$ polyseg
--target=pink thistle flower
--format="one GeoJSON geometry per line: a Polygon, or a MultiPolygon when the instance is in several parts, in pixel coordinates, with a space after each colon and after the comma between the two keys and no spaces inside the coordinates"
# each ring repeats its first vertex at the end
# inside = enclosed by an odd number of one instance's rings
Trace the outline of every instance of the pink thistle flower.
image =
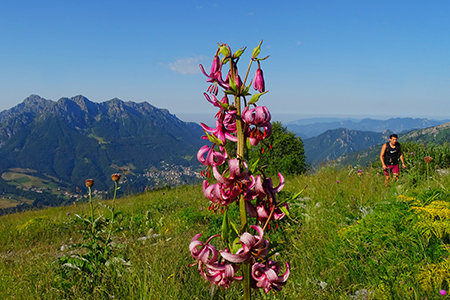
{"type": "Polygon", "coordinates": [[[253,225],[250,227],[258,232],[258,236],[254,236],[247,232],[244,232],[241,236],[239,240],[242,245],[235,254],[220,250],[221,256],[226,260],[230,262],[236,263],[240,263],[246,261],[251,261],[251,259],[264,258],[268,254],[269,248],[269,241],[263,239],[263,229],[259,226],[253,225]]]}
{"type": "Polygon", "coordinates": [[[446,295],[446,291],[444,290],[440,290],[439,294],[440,293],[442,295],[446,295]]]}
{"type": "Polygon", "coordinates": [[[290,264],[288,261],[286,264],[286,270],[284,274],[278,277],[281,269],[280,264],[269,259],[267,265],[256,263],[252,265],[252,272],[251,270],[252,279],[254,280],[253,285],[259,288],[263,288],[266,293],[273,289],[277,291],[281,291],[287,280],[290,274],[290,264]]]}

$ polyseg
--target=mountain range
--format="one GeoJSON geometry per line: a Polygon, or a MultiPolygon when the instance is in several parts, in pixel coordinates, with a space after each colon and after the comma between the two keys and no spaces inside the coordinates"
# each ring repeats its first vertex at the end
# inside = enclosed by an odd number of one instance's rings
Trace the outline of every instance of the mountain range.
{"type": "Polygon", "coordinates": [[[72,190],[76,187],[84,186],[84,181],[89,178],[94,179],[96,190],[107,190],[111,185],[110,175],[117,172],[122,173],[127,180],[142,181],[144,186],[152,184],[152,172],[168,169],[173,170],[180,170],[179,178],[195,177],[195,172],[188,172],[198,168],[198,162],[195,157],[196,152],[205,142],[200,138],[203,134],[202,128],[197,123],[187,123],[180,120],[165,109],[159,109],[147,103],[125,102],[116,98],[100,103],[93,102],[81,95],[70,98],[62,98],[57,101],[48,100],[36,95],[31,95],[14,108],[0,112],[0,170],[4,174],[12,169],[29,170],[36,176],[53,181],[57,181],[59,186],[65,186],[72,190]]]}
{"type": "Polygon", "coordinates": [[[397,134],[416,129],[420,129],[439,125],[450,121],[450,120],[431,120],[424,118],[393,118],[386,120],[377,120],[368,118],[360,120],[354,119],[324,118],[313,118],[311,119],[301,119],[287,123],[287,128],[303,139],[305,139],[320,135],[328,130],[343,128],[360,131],[370,131],[382,133],[387,130],[389,130],[397,134]]]}

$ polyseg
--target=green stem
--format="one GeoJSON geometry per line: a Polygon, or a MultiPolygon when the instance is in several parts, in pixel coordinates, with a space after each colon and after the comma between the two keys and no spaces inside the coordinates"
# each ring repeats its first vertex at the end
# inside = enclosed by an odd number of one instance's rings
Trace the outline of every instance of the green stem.
{"type": "Polygon", "coordinates": [[[110,226],[107,239],[106,238],[105,250],[107,249],[107,245],[109,244],[113,227],[115,216],[115,203],[116,195],[118,187],[117,185],[117,181],[113,181],[115,182],[115,187],[113,200],[112,211],[112,215],[111,220],[109,226],[110,224],[110,226]]]}
{"type": "Polygon", "coordinates": [[[92,188],[88,187],[89,193],[89,199],[91,211],[91,228],[93,235],[95,230],[94,227],[94,212],[91,193],[91,189],[92,188]]]}
{"type": "MultiPolygon", "coordinates": [[[[237,116],[236,121],[238,142],[237,143],[237,156],[240,162],[242,161],[244,156],[244,148],[245,140],[242,123],[241,114],[241,108],[240,97],[236,96],[235,98],[235,102],[237,109],[237,116]]],[[[251,300],[250,274],[250,266],[248,262],[242,263],[243,283],[244,300],[251,300]]],[[[239,200],[239,205],[241,225],[241,232],[244,232],[248,230],[247,214],[245,205],[245,201],[241,196],[239,200]]]]}

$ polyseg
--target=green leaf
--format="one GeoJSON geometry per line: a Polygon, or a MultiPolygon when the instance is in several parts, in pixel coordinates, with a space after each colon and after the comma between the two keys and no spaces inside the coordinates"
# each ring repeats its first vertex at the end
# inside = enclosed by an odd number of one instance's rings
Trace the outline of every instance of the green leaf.
{"type": "Polygon", "coordinates": [[[258,58],[256,57],[260,54],[261,50],[260,48],[263,41],[261,39],[261,41],[257,47],[255,48],[254,49],[252,53],[252,57],[253,59],[258,58]]]}
{"type": "Polygon", "coordinates": [[[231,238],[235,239],[238,238],[239,234],[236,226],[233,222],[230,221],[231,230],[230,232],[231,238]]]}
{"type": "Polygon", "coordinates": [[[262,95],[268,92],[269,91],[264,91],[266,92],[254,94],[251,99],[249,103],[249,104],[253,104],[257,102],[262,95]]]}
{"type": "Polygon", "coordinates": [[[230,105],[226,103],[218,102],[222,107],[224,110],[229,110],[227,109],[231,106],[230,105]]]}
{"type": "Polygon", "coordinates": [[[219,50],[222,55],[224,55],[224,57],[230,57],[230,53],[231,54],[229,49],[227,45],[225,44],[223,44],[219,46],[219,50]]]}
{"type": "Polygon", "coordinates": [[[230,229],[229,227],[228,212],[226,209],[224,215],[223,213],[222,231],[221,236],[223,240],[225,243],[229,243],[229,233],[230,229]]]}
{"type": "Polygon", "coordinates": [[[255,173],[257,167],[260,160],[259,158],[251,165],[250,169],[251,173],[255,173]]]}
{"type": "Polygon", "coordinates": [[[230,246],[230,251],[232,254],[236,254],[237,251],[241,248],[242,248],[242,246],[238,237],[236,238],[235,238],[233,242],[230,246]]]}
{"type": "Polygon", "coordinates": [[[242,47],[244,48],[241,48],[233,54],[233,58],[238,58],[243,54],[247,47],[242,47]]]}
{"type": "Polygon", "coordinates": [[[281,205],[277,207],[285,214],[285,215],[289,217],[289,213],[287,209],[284,205],[281,205]]]}
{"type": "Polygon", "coordinates": [[[211,142],[218,145],[222,146],[223,144],[224,143],[213,134],[209,134],[209,133],[205,131],[205,133],[207,136],[210,142],[211,142]]]}

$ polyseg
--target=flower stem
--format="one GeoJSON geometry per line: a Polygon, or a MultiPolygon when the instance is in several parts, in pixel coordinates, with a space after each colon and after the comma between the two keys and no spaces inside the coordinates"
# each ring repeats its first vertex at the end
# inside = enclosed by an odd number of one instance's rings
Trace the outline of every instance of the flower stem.
{"type": "Polygon", "coordinates": [[[94,229],[95,231],[94,224],[94,213],[91,193],[91,189],[92,188],[88,187],[89,193],[89,199],[91,211],[91,228],[93,235],[94,233],[94,229]]]}

